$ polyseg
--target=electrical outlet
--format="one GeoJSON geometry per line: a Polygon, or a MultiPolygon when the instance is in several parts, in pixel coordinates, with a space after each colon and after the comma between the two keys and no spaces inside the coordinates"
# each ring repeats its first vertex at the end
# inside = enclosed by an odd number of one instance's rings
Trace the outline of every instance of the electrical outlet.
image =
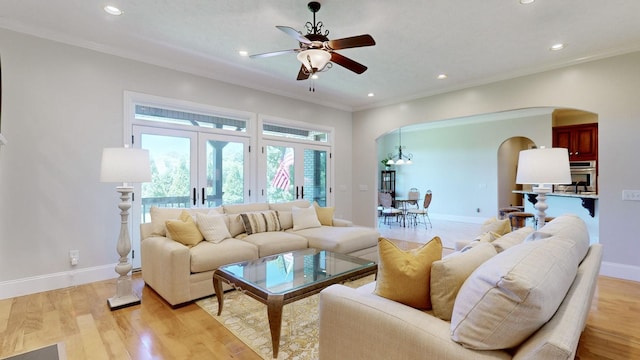
{"type": "Polygon", "coordinates": [[[627,201],[640,201],[640,190],[623,190],[622,193],[622,200],[627,201]]]}
{"type": "Polygon", "coordinates": [[[79,250],[70,250],[69,252],[69,256],[70,264],[73,266],[77,265],[79,261],[79,250]]]}

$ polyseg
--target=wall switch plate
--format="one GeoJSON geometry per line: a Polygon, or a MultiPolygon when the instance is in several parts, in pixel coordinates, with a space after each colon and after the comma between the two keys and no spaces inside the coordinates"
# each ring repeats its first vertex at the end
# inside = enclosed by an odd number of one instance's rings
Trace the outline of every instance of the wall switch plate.
{"type": "Polygon", "coordinates": [[[79,261],[79,250],[70,250],[69,255],[70,264],[73,266],[77,265],[79,261]]]}
{"type": "Polygon", "coordinates": [[[623,190],[622,193],[622,200],[627,201],[640,201],[640,190],[623,190]]]}

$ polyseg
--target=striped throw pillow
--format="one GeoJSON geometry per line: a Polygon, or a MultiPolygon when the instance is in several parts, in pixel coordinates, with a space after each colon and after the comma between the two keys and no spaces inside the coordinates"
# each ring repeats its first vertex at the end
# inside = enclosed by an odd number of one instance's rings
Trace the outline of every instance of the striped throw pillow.
{"type": "Polygon", "coordinates": [[[277,211],[270,210],[268,211],[264,211],[241,213],[240,215],[242,219],[246,233],[249,235],[256,233],[266,232],[273,231],[282,231],[278,216],[277,211]]]}

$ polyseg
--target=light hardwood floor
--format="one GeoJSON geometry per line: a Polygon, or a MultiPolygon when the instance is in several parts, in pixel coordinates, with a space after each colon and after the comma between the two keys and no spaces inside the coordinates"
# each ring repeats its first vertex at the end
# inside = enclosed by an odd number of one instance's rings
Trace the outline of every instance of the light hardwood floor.
{"type": "MultiPolygon", "coordinates": [[[[261,359],[247,347],[198,306],[193,303],[177,309],[172,309],[152,290],[143,284],[140,274],[134,274],[134,288],[142,297],[142,305],[112,311],[107,308],[106,299],[114,294],[115,280],[105,281],[15,298],[0,300],[0,358],[6,357],[55,343],[63,343],[68,359],[261,359]]],[[[640,283],[604,277],[600,277],[586,327],[579,345],[577,359],[640,359],[640,283]]],[[[466,225],[471,232],[474,225],[434,221],[435,230],[411,233],[411,229],[399,229],[395,226],[384,232],[399,234],[411,241],[426,242],[435,234],[448,239],[456,237],[445,234],[444,229],[455,229],[461,233],[466,225]]]]}

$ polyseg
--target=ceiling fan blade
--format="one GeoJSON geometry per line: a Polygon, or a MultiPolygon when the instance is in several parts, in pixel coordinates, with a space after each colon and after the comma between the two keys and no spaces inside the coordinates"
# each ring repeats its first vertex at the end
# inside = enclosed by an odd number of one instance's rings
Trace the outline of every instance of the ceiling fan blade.
{"type": "Polygon", "coordinates": [[[297,52],[300,49],[289,49],[291,50],[286,50],[271,52],[258,54],[254,54],[249,56],[251,58],[263,58],[281,55],[289,53],[297,52]]]}
{"type": "Polygon", "coordinates": [[[297,77],[297,80],[305,80],[309,78],[309,73],[306,69],[304,65],[303,66],[302,64],[297,77]]]}
{"type": "Polygon", "coordinates": [[[331,61],[348,69],[358,74],[362,74],[364,72],[368,69],[366,66],[339,54],[335,52],[331,52],[331,61]]]}
{"type": "Polygon", "coordinates": [[[311,44],[312,42],[301,34],[296,30],[290,27],[284,26],[276,26],[277,28],[292,37],[299,41],[300,43],[311,44]]]}
{"type": "Polygon", "coordinates": [[[375,45],[375,41],[370,35],[367,34],[345,38],[327,41],[326,44],[330,49],[336,50],[350,48],[369,46],[375,45]]]}

